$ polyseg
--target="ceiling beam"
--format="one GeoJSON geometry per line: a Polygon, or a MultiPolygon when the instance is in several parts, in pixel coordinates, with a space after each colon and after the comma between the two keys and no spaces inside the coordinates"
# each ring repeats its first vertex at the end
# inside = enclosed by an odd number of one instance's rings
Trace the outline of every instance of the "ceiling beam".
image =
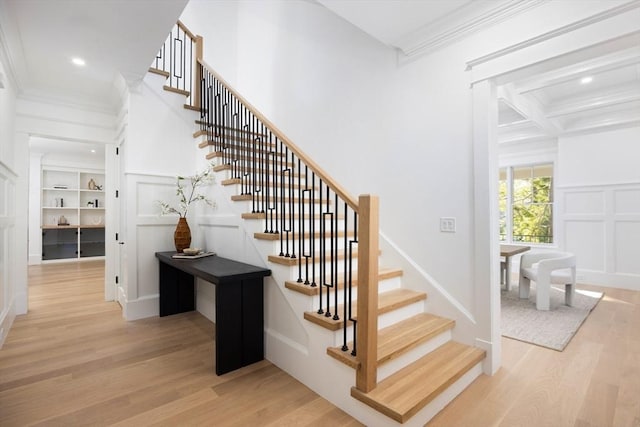
{"type": "Polygon", "coordinates": [[[535,123],[550,137],[557,137],[562,131],[560,125],[547,117],[544,111],[536,104],[525,98],[516,91],[513,84],[507,84],[498,87],[498,98],[502,100],[523,116],[535,123]]]}
{"type": "Polygon", "coordinates": [[[605,93],[598,96],[591,96],[581,99],[568,100],[568,102],[556,103],[550,106],[547,112],[547,117],[552,118],[564,116],[608,107],[640,101],[640,88],[637,83],[633,83],[610,93],[605,93]]]}
{"type": "Polygon", "coordinates": [[[576,64],[540,74],[531,79],[519,82],[516,86],[518,93],[523,94],[542,89],[559,84],[580,79],[580,78],[618,69],[640,63],[640,46],[635,47],[599,57],[588,61],[580,62],[576,64]]]}

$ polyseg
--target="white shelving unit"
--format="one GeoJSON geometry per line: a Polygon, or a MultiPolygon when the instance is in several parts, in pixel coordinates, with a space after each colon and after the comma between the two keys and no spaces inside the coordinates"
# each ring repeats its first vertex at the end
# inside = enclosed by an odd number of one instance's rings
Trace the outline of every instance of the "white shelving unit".
{"type": "Polygon", "coordinates": [[[79,170],[62,168],[42,167],[41,209],[42,247],[42,261],[80,258],[103,257],[105,253],[104,224],[105,213],[104,209],[105,193],[104,189],[105,175],[103,170],[79,170]],[[89,183],[92,179],[97,188],[90,188],[89,183]]]}

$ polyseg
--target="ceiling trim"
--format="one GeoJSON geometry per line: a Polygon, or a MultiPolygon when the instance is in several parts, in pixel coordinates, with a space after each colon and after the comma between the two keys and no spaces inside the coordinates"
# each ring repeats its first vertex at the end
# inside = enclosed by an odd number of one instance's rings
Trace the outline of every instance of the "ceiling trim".
{"type": "Polygon", "coordinates": [[[0,61],[4,66],[6,75],[13,85],[15,85],[16,92],[18,92],[24,87],[22,77],[25,73],[19,73],[15,70],[18,68],[18,64],[12,53],[12,51],[8,45],[9,39],[6,29],[10,24],[7,18],[8,15],[2,2],[0,2],[0,61]]]}
{"type": "Polygon", "coordinates": [[[519,43],[507,47],[467,62],[467,70],[470,70],[477,66],[512,53],[571,32],[622,14],[640,7],[640,0],[634,0],[632,1],[596,14],[583,19],[531,38],[519,43]]]}
{"type": "Polygon", "coordinates": [[[508,0],[499,2],[496,7],[496,2],[471,2],[451,13],[446,15],[432,23],[408,34],[392,44],[397,47],[408,57],[420,55],[442,48],[474,33],[504,21],[516,15],[543,4],[550,0],[508,0]]]}
{"type": "Polygon", "coordinates": [[[630,49],[606,55],[570,66],[537,75],[535,78],[529,79],[525,82],[517,84],[517,89],[519,93],[524,94],[555,85],[564,83],[585,76],[597,74],[608,71],[614,70],[636,64],[640,62],[640,45],[630,49]]]}
{"type": "Polygon", "coordinates": [[[552,119],[559,117],[606,107],[616,106],[620,104],[625,104],[640,101],[640,89],[635,84],[629,85],[616,92],[608,92],[599,96],[591,96],[586,99],[575,99],[553,105],[547,111],[547,117],[552,119]]]}
{"type": "Polygon", "coordinates": [[[561,127],[553,120],[548,118],[539,106],[536,105],[518,94],[511,84],[499,86],[497,96],[519,113],[539,126],[551,137],[557,137],[562,131],[561,127]]]}

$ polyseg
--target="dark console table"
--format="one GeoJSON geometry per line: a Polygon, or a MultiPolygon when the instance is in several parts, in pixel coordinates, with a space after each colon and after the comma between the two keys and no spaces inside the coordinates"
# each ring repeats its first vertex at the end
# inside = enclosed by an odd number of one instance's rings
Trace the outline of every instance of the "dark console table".
{"type": "Polygon", "coordinates": [[[159,261],[159,316],[165,316],[195,310],[196,305],[195,278],[198,277],[215,285],[215,330],[216,374],[220,375],[264,359],[263,304],[263,278],[271,274],[271,270],[216,256],[212,256],[196,259],[173,259],[174,252],[159,252],[155,254],[159,261]]]}

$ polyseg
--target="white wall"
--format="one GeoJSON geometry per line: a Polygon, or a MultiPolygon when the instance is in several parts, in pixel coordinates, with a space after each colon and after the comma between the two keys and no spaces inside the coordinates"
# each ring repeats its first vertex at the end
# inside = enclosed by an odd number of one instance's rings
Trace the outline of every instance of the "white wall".
{"type": "Polygon", "coordinates": [[[469,73],[465,71],[467,61],[540,33],[576,17],[564,4],[549,21],[550,10],[535,9],[528,14],[429,55],[398,64],[395,52],[344,21],[320,5],[303,1],[227,2],[204,3],[196,1],[187,6],[182,19],[193,32],[203,35],[205,40],[204,56],[214,66],[219,63],[222,76],[354,195],[365,193],[379,194],[381,201],[381,227],[384,233],[466,309],[473,312],[475,293],[474,278],[473,182],[472,111],[469,73]],[[456,234],[439,233],[439,217],[456,217],[456,234]],[[235,54],[229,46],[237,47],[235,54]]]}
{"type": "MultiPolygon", "coordinates": [[[[26,286],[26,280],[25,267],[20,265],[21,261],[16,248],[22,249],[24,247],[18,242],[19,234],[17,228],[18,220],[15,204],[18,175],[16,169],[14,142],[14,128],[16,95],[15,84],[5,65],[6,58],[0,42],[0,187],[0,347],[1,347],[12,323],[22,306],[18,307],[16,300],[18,296],[26,286]]],[[[26,267],[26,257],[24,261],[26,267]]]]}
{"type": "Polygon", "coordinates": [[[637,162],[640,157],[640,127],[559,138],[557,182],[557,194],[559,219],[561,223],[559,241],[560,247],[577,254],[578,282],[591,283],[640,290],[640,265],[637,246],[640,239],[640,169],[637,162]]]}
{"type": "MultiPolygon", "coordinates": [[[[181,18],[194,33],[205,36],[204,58],[234,87],[352,194],[369,193],[380,195],[381,204],[381,228],[391,247],[401,248],[407,265],[413,265],[422,283],[411,282],[408,286],[431,290],[438,289],[464,311],[486,341],[500,336],[489,337],[487,284],[497,277],[494,266],[477,266],[493,248],[489,241],[475,242],[484,235],[475,232],[491,220],[490,209],[479,208],[475,200],[477,189],[491,186],[475,187],[476,170],[486,170],[498,153],[473,146],[473,93],[469,85],[478,76],[467,70],[467,62],[584,18],[624,2],[584,1],[578,11],[568,2],[548,2],[431,54],[399,62],[395,50],[381,44],[316,3],[304,1],[275,1],[211,2],[191,1],[181,18]],[[456,233],[440,233],[439,217],[456,217],[456,233]]],[[[575,37],[567,37],[559,43],[567,50],[588,36],[588,29],[575,37]]],[[[497,74],[513,70],[498,59],[489,68],[497,74]]],[[[537,54],[544,58],[544,49],[538,49],[537,54]]]]}
{"type": "MultiPolygon", "coordinates": [[[[164,82],[160,76],[148,74],[138,86],[130,89],[125,97],[126,123],[120,151],[122,171],[121,194],[120,201],[123,205],[121,210],[124,226],[120,231],[123,251],[122,281],[119,285],[118,298],[123,306],[124,316],[129,320],[158,315],[158,264],[154,252],[174,250],[173,235],[177,222],[177,216],[160,216],[159,200],[175,200],[175,176],[180,175],[193,175],[197,169],[198,157],[203,158],[205,153],[199,150],[192,135],[197,129],[195,122],[197,113],[183,108],[185,97],[162,90],[164,82]]],[[[193,235],[197,236],[195,215],[188,218],[193,235]]]]}

